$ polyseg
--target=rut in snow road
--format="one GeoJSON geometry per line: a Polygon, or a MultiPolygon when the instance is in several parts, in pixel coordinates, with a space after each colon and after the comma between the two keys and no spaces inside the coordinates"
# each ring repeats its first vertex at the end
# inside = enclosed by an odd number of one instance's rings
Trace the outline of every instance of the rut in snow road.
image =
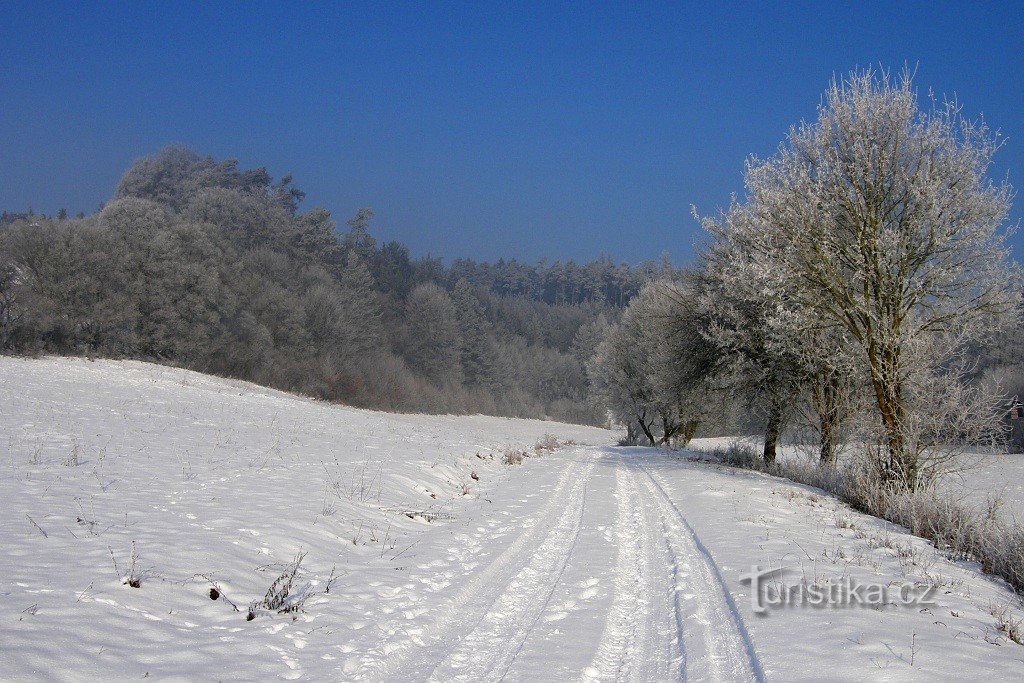
{"type": "Polygon", "coordinates": [[[522,505],[534,513],[519,523],[514,538],[488,553],[488,543],[499,544],[492,526],[482,526],[461,541],[474,550],[455,555],[450,570],[459,589],[425,602],[417,611],[398,616],[386,630],[389,635],[365,655],[363,670],[345,672],[362,679],[445,680],[560,679],[621,680],[761,680],[764,675],[740,614],[714,560],[658,477],[644,465],[650,454],[581,448],[557,456],[561,469],[540,505],[522,505]]]}
{"type": "Polygon", "coordinates": [[[742,618],[714,559],[657,477],[644,467],[639,459],[636,463],[647,476],[646,488],[650,495],[647,500],[658,508],[669,554],[669,563],[674,575],[677,604],[682,615],[686,677],[715,680],[763,680],[763,672],[742,618]]]}

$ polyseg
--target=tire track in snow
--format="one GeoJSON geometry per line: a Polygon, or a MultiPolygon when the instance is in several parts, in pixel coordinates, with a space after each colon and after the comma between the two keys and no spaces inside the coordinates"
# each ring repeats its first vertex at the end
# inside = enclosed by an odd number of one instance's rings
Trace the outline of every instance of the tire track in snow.
{"type": "Polygon", "coordinates": [[[653,551],[651,528],[640,499],[640,495],[633,473],[616,458],[617,508],[615,526],[617,553],[612,602],[592,664],[583,673],[582,680],[661,680],[678,677],[681,654],[681,624],[675,614],[668,633],[660,633],[658,618],[664,616],[657,611],[657,596],[664,594],[667,586],[660,586],[651,565],[653,551]],[[669,641],[674,630],[677,642],[661,642],[660,636],[667,635],[669,641]]]}
{"type": "Polygon", "coordinates": [[[685,615],[691,612],[689,605],[693,604],[692,619],[684,620],[686,624],[695,622],[701,636],[688,629],[684,631],[685,675],[686,679],[745,681],[764,681],[763,670],[739,612],[718,567],[709,551],[665,490],[663,485],[640,461],[633,461],[647,476],[646,486],[660,514],[667,544],[676,577],[677,604],[685,615]]]}
{"type": "Polygon", "coordinates": [[[588,466],[573,485],[565,508],[549,534],[534,552],[525,568],[515,576],[477,625],[431,673],[430,680],[498,681],[505,676],[550,601],[574,550],[583,522],[589,481],[596,459],[591,458],[588,466]]]}
{"type": "Polygon", "coordinates": [[[594,466],[594,459],[583,465],[578,451],[562,472],[539,514],[522,522],[523,532],[496,558],[484,568],[469,575],[463,587],[453,596],[432,608],[433,618],[426,624],[402,630],[368,653],[364,670],[353,674],[354,678],[369,680],[422,680],[459,642],[467,630],[466,624],[475,624],[485,617],[490,606],[497,600],[529,557],[529,548],[552,535],[556,521],[565,517],[568,502],[581,485],[586,483],[594,466]]]}

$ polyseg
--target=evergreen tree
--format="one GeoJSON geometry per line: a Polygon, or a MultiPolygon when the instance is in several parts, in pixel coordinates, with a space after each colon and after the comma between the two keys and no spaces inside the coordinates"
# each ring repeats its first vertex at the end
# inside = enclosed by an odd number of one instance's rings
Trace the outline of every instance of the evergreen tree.
{"type": "Polygon", "coordinates": [[[490,387],[496,384],[498,360],[490,337],[491,327],[485,316],[481,305],[468,281],[463,278],[456,283],[451,296],[456,308],[460,342],[459,348],[462,371],[466,384],[472,386],[490,387]]]}

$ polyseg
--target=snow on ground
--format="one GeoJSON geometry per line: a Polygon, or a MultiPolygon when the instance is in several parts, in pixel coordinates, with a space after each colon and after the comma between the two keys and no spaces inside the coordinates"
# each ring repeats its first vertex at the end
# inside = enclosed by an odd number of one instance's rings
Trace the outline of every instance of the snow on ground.
{"type": "Polygon", "coordinates": [[[989,607],[1015,603],[1014,595],[973,568],[939,559],[926,543],[807,488],[762,475],[695,462],[682,453],[612,447],[612,432],[546,422],[479,417],[390,415],[325,404],[233,381],[134,362],[0,359],[0,597],[0,664],[5,678],[187,677],[235,680],[265,678],[405,680],[604,680],[911,679],[965,675],[1006,679],[1024,673],[1024,649],[998,634],[989,607]],[[779,581],[824,585],[847,577],[896,587],[915,582],[939,587],[931,607],[778,608],[758,617],[740,577],[754,565],[791,568],[779,581]],[[303,610],[283,614],[262,608],[247,622],[249,601],[259,600],[299,550],[306,552],[292,594],[307,597],[303,610]],[[548,433],[578,442],[511,467],[500,463],[505,446],[529,447],[548,433]],[[134,543],[139,588],[123,585],[134,543]],[[214,582],[224,596],[210,600],[214,582]]]}
{"type": "Polygon", "coordinates": [[[987,505],[991,498],[998,498],[1001,502],[999,511],[1011,517],[1020,523],[1024,523],[1024,454],[979,454],[971,468],[954,476],[948,484],[953,494],[977,501],[979,505],[987,505]]]}
{"type": "MultiPolygon", "coordinates": [[[[1012,454],[981,452],[967,453],[960,464],[962,470],[949,475],[942,485],[947,488],[952,496],[970,501],[986,509],[991,499],[998,498],[1001,502],[999,512],[1019,522],[1024,523],[1024,454],[1016,453],[1012,454]]],[[[690,444],[691,450],[706,451],[725,447],[734,442],[740,441],[760,450],[764,443],[756,438],[716,437],[696,439],[690,444]]],[[[802,448],[791,445],[779,445],[779,455],[780,459],[813,457],[813,448],[802,448]]]]}

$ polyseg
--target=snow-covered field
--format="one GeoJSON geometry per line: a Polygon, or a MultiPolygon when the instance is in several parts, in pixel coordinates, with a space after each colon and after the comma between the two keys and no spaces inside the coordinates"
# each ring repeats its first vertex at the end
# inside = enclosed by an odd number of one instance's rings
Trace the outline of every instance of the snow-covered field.
{"type": "Polygon", "coordinates": [[[581,678],[651,680],[1017,678],[1024,674],[1024,650],[997,632],[991,607],[1017,604],[1013,594],[974,569],[938,558],[926,543],[797,484],[691,461],[685,454],[611,447],[617,435],[603,430],[546,422],[480,417],[390,415],[329,405],[233,381],[135,362],[0,358],[0,677],[61,679],[176,677],[243,680],[266,678],[409,680],[577,680],[581,678]],[[847,578],[895,587],[915,582],[939,587],[931,607],[778,608],[758,617],[741,577],[755,564],[792,569],[778,581],[824,585],[847,578]],[[305,554],[284,608],[305,597],[303,608],[281,614],[263,604],[246,617],[300,550],[305,554]],[[499,462],[506,447],[529,448],[548,433],[578,442],[510,466],[499,462]]]}

